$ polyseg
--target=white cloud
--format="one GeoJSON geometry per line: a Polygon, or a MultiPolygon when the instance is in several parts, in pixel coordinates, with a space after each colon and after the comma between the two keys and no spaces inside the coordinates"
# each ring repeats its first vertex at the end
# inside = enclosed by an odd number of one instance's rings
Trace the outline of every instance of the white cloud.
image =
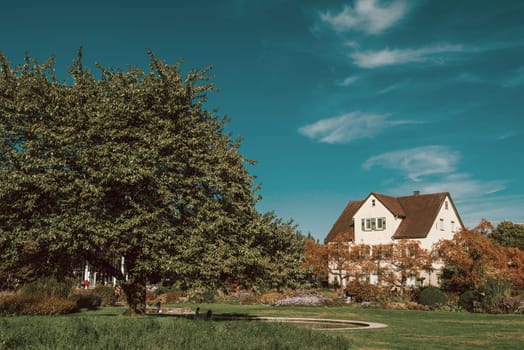
{"type": "Polygon", "coordinates": [[[443,146],[425,146],[411,149],[389,152],[369,158],[363,165],[364,169],[368,170],[376,166],[399,170],[405,173],[407,177],[413,181],[420,181],[421,177],[430,175],[451,173],[456,170],[456,165],[460,157],[459,153],[443,146]]]}
{"type": "Polygon", "coordinates": [[[513,76],[502,84],[503,87],[510,88],[516,87],[522,85],[524,85],[524,66],[519,68],[514,72],[513,76]]]}
{"type": "Polygon", "coordinates": [[[345,87],[351,85],[353,83],[357,80],[358,80],[358,77],[354,76],[349,76],[342,81],[337,83],[337,85],[345,87]]]}
{"type": "Polygon", "coordinates": [[[389,114],[377,114],[358,112],[350,112],[340,116],[319,120],[312,124],[306,125],[298,129],[299,133],[309,138],[318,140],[320,142],[332,144],[349,142],[358,139],[371,137],[377,134],[387,127],[404,124],[417,123],[413,121],[388,121],[389,114]]]}
{"type": "Polygon", "coordinates": [[[407,10],[406,0],[394,0],[387,4],[382,4],[377,0],[357,0],[353,7],[349,5],[344,6],[342,12],[335,14],[329,12],[321,13],[320,16],[322,21],[330,24],[335,31],[342,32],[353,30],[357,30],[365,32],[369,34],[379,34],[392,26],[404,16],[407,10]]]}
{"type": "Polygon", "coordinates": [[[451,173],[435,174],[441,177],[433,180],[421,178],[417,178],[418,181],[407,182],[399,186],[392,191],[396,194],[402,194],[409,193],[414,190],[419,190],[423,193],[450,192],[455,200],[462,200],[466,198],[478,198],[500,192],[506,188],[506,181],[499,180],[487,181],[480,181],[473,178],[470,174],[464,173],[451,173]]]}
{"type": "Polygon", "coordinates": [[[437,54],[463,51],[463,47],[459,45],[441,45],[437,46],[415,49],[388,49],[388,48],[378,51],[361,51],[355,52],[349,55],[353,60],[356,65],[362,68],[376,68],[384,66],[396,65],[417,62],[432,61],[437,62],[441,62],[444,58],[434,56],[437,54]]]}
{"type": "Polygon", "coordinates": [[[460,159],[460,154],[445,146],[429,146],[385,153],[368,159],[363,165],[363,169],[370,169],[376,166],[398,170],[409,178],[400,184],[395,181],[389,180],[386,186],[393,187],[386,192],[399,196],[408,194],[417,189],[423,193],[449,192],[457,205],[460,214],[466,226],[471,227],[477,225],[483,217],[495,223],[502,220],[523,221],[524,217],[521,209],[524,204],[524,196],[500,196],[499,193],[507,188],[507,181],[501,180],[482,181],[474,178],[472,174],[457,172],[457,166],[460,159]]]}
{"type": "Polygon", "coordinates": [[[521,209],[524,205],[524,195],[513,195],[511,196],[487,196],[480,201],[478,198],[454,200],[465,225],[470,228],[476,226],[482,218],[484,218],[490,221],[495,225],[502,221],[506,220],[518,223],[524,223],[524,215],[521,209]]]}
{"type": "Polygon", "coordinates": [[[351,48],[356,49],[360,47],[360,44],[356,41],[347,41],[343,44],[346,46],[351,48]]]}

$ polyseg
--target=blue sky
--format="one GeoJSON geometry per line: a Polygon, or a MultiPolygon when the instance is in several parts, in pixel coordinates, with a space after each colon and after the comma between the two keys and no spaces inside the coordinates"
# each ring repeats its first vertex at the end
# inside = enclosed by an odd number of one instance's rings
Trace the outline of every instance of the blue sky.
{"type": "Polygon", "coordinates": [[[281,217],[294,220],[302,231],[323,240],[349,199],[364,199],[371,191],[392,195],[410,195],[415,189],[424,193],[450,191],[466,226],[474,226],[482,217],[497,222],[501,220],[524,221],[524,1],[442,0],[437,1],[379,0],[315,1],[310,0],[140,1],[32,1],[4,3],[0,12],[0,50],[14,63],[21,63],[26,51],[42,60],[56,54],[59,74],[71,63],[79,46],[83,46],[85,63],[124,68],[128,65],[146,67],[148,47],[171,64],[183,58],[185,69],[213,66],[214,83],[221,91],[211,94],[207,107],[231,118],[228,130],[243,137],[242,154],[259,162],[250,171],[262,185],[259,207],[263,212],[273,210],[281,217]]]}

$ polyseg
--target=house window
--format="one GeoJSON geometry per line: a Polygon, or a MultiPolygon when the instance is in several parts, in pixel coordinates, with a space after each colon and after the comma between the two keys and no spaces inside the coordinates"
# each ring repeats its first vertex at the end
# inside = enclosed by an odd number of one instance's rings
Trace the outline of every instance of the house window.
{"type": "Polygon", "coordinates": [[[444,219],[442,218],[440,218],[438,224],[437,223],[437,228],[442,231],[444,230],[444,219]]]}
{"type": "Polygon", "coordinates": [[[455,232],[456,231],[455,222],[456,221],[451,221],[451,232],[455,232]]]}
{"type": "Polygon", "coordinates": [[[385,230],[386,226],[386,218],[381,217],[383,218],[362,218],[361,223],[362,231],[364,231],[385,230]]]}
{"type": "Polygon", "coordinates": [[[445,209],[448,210],[448,201],[445,201],[445,209]]]}
{"type": "Polygon", "coordinates": [[[372,201],[372,206],[374,207],[376,203],[374,198],[372,201]]]}
{"type": "Polygon", "coordinates": [[[375,285],[379,284],[378,283],[378,275],[376,274],[371,274],[370,277],[370,284],[375,285]]]}
{"type": "Polygon", "coordinates": [[[376,218],[377,222],[376,226],[377,230],[385,230],[386,228],[386,218],[376,218]]]}

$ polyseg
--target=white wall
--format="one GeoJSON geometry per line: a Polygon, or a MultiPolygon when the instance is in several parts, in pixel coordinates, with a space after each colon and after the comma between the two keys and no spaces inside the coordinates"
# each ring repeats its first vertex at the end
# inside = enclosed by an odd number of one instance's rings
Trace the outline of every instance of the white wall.
{"type": "Polygon", "coordinates": [[[432,249],[434,244],[441,240],[448,240],[453,238],[454,234],[463,228],[450,200],[449,197],[446,197],[445,201],[441,207],[439,212],[436,218],[431,227],[431,229],[426,239],[420,239],[421,247],[430,250],[432,249]],[[441,218],[443,225],[443,229],[440,228],[441,218]],[[452,222],[454,222],[454,228],[452,231],[452,222]],[[448,203],[447,210],[445,203],[448,203]]]}
{"type": "Polygon", "coordinates": [[[396,218],[374,195],[371,195],[362,205],[355,215],[354,220],[355,230],[355,243],[360,244],[364,243],[370,245],[387,244],[392,243],[392,237],[396,231],[402,220],[396,218]],[[361,222],[362,219],[371,218],[380,218],[382,217],[386,218],[386,230],[362,231],[361,222]],[[375,204],[373,207],[373,199],[375,204]]]}

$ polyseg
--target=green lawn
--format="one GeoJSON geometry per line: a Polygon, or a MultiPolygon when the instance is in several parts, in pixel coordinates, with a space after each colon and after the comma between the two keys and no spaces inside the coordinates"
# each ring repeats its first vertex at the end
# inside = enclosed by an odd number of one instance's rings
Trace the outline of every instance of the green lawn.
{"type": "Polygon", "coordinates": [[[273,316],[335,318],[384,323],[388,325],[388,328],[364,330],[354,330],[342,332],[330,331],[329,335],[342,334],[350,340],[354,349],[520,349],[524,349],[524,315],[501,315],[475,314],[463,312],[392,310],[365,308],[358,306],[324,307],[283,307],[220,305],[202,305],[201,309],[211,308],[215,312],[227,312],[248,313],[263,316],[273,316]]]}
{"type": "MultiPolygon", "coordinates": [[[[253,305],[200,304],[201,313],[205,314],[209,308],[214,314],[229,313],[265,316],[335,318],[385,323],[390,327],[379,329],[335,331],[314,331],[297,327],[291,324],[278,324],[255,322],[207,322],[203,320],[191,320],[153,316],[138,318],[128,318],[119,315],[124,309],[106,308],[93,312],[85,312],[69,316],[0,318],[0,348],[41,349],[238,349],[520,349],[524,348],[524,315],[493,315],[462,313],[407,311],[364,308],[348,306],[334,307],[273,307],[253,305]]],[[[197,305],[184,305],[195,309],[197,305]]]]}

